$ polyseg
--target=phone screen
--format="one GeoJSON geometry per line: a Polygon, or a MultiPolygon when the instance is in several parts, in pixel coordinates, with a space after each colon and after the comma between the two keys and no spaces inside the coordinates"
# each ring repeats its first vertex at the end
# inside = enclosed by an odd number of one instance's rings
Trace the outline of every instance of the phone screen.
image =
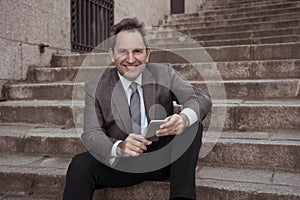
{"type": "Polygon", "coordinates": [[[146,130],[145,138],[151,141],[157,141],[158,139],[158,137],[156,135],[156,131],[160,129],[160,127],[164,122],[165,124],[165,120],[151,120],[149,125],[148,126],[146,130]]]}

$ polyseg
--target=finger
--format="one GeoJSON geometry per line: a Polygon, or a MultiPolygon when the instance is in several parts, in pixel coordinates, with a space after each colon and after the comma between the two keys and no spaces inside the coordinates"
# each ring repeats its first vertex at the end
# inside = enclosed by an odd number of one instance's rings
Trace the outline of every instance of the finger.
{"type": "Polygon", "coordinates": [[[138,141],[146,145],[149,145],[151,142],[142,136],[142,135],[131,133],[128,137],[133,140],[138,141]]]}
{"type": "Polygon", "coordinates": [[[179,117],[175,114],[171,116],[166,119],[166,123],[162,124],[160,128],[162,129],[171,127],[175,125],[179,119],[179,117]]]}
{"type": "Polygon", "coordinates": [[[130,156],[135,157],[140,155],[140,153],[133,151],[129,149],[127,149],[123,151],[123,155],[127,157],[132,157],[130,156]]]}
{"type": "Polygon", "coordinates": [[[141,148],[137,146],[136,146],[133,144],[129,142],[125,145],[125,151],[128,152],[129,151],[130,152],[134,152],[138,154],[143,153],[144,150],[141,148]]]}
{"type": "Polygon", "coordinates": [[[130,141],[131,145],[139,149],[139,150],[136,151],[140,152],[141,149],[141,152],[148,150],[147,149],[146,145],[144,143],[137,140],[134,140],[130,141]]]}
{"type": "Polygon", "coordinates": [[[157,134],[157,136],[162,136],[173,135],[180,134],[181,133],[183,128],[183,125],[179,120],[175,125],[168,128],[161,129],[156,132],[157,134]]]}
{"type": "Polygon", "coordinates": [[[142,153],[146,150],[148,149],[141,143],[138,144],[142,147],[137,146],[133,144],[134,140],[129,139],[131,138],[126,138],[126,140],[125,140],[118,145],[120,146],[118,146],[120,150],[121,155],[130,156],[137,156],[142,153]]]}

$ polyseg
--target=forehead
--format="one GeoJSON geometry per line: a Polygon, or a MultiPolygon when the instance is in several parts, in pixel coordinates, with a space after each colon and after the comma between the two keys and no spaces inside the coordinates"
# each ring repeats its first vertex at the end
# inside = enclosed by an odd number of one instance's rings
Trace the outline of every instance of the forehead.
{"type": "Polygon", "coordinates": [[[127,49],[140,48],[144,48],[145,46],[142,36],[138,31],[123,31],[119,33],[118,34],[116,38],[116,48],[123,48],[127,49]]]}

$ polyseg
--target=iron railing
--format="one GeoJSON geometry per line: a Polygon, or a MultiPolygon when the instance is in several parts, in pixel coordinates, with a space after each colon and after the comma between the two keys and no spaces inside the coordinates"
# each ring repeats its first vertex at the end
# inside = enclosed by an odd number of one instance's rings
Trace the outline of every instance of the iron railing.
{"type": "Polygon", "coordinates": [[[72,51],[81,52],[90,52],[100,43],[106,39],[110,36],[111,29],[114,23],[114,0],[71,0],[71,47],[72,51]]]}

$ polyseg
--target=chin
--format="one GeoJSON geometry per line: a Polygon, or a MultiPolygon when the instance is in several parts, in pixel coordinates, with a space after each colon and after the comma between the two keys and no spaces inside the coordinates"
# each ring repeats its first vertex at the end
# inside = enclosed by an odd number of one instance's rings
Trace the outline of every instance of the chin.
{"type": "Polygon", "coordinates": [[[124,77],[130,80],[132,80],[136,79],[139,75],[141,73],[132,72],[128,72],[122,76],[124,76],[124,77]]]}

